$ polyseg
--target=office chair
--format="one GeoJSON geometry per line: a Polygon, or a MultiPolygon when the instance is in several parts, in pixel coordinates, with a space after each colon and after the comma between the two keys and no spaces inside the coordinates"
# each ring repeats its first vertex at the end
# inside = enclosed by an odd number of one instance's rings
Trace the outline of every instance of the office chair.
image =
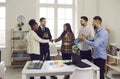
{"type": "Polygon", "coordinates": [[[88,67],[90,68],[79,68],[74,71],[70,78],[71,79],[94,79],[93,76],[94,76],[93,73],[93,67],[88,67]]]}

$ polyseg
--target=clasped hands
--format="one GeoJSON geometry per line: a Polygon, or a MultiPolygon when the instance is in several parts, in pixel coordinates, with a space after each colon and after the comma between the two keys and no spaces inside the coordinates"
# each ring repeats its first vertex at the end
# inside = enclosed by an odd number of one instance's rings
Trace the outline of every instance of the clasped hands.
{"type": "MultiPolygon", "coordinates": [[[[50,39],[50,41],[51,43],[56,42],[56,39],[50,39]]],[[[70,45],[70,43],[66,42],[64,42],[63,45],[70,45]]]]}
{"type": "Polygon", "coordinates": [[[50,39],[51,44],[52,43],[56,41],[56,39],[50,39]]]}
{"type": "Polygon", "coordinates": [[[83,41],[87,39],[89,37],[84,34],[81,34],[83,35],[78,38],[80,40],[78,41],[83,41]]]}

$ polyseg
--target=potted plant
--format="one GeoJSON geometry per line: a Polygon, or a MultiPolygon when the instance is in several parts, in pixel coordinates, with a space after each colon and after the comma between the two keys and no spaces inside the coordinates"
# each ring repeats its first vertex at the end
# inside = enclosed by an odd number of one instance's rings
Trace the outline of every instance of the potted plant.
{"type": "Polygon", "coordinates": [[[25,24],[23,22],[19,22],[17,25],[17,27],[19,27],[20,32],[22,30],[22,26],[25,24]]]}
{"type": "Polygon", "coordinates": [[[72,48],[72,52],[77,54],[80,55],[80,50],[78,46],[77,45],[73,45],[72,48]]]}

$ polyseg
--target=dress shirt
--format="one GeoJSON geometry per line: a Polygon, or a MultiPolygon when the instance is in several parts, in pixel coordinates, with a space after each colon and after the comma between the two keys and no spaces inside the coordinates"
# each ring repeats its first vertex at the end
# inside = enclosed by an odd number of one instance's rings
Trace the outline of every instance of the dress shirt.
{"type": "Polygon", "coordinates": [[[94,40],[95,41],[85,40],[85,44],[86,43],[89,45],[94,47],[93,59],[102,58],[102,59],[106,59],[107,58],[106,53],[106,47],[109,37],[108,32],[102,27],[100,27],[100,28],[96,30],[96,32],[94,40]]]}
{"type": "MultiPolygon", "coordinates": [[[[89,37],[86,39],[90,40],[93,40],[94,38],[94,31],[93,27],[88,26],[84,26],[86,27],[81,28],[79,32],[78,38],[80,38],[82,35],[83,34],[89,37]]],[[[84,51],[91,50],[91,46],[90,46],[83,41],[80,41],[78,45],[79,49],[84,51]]]]}

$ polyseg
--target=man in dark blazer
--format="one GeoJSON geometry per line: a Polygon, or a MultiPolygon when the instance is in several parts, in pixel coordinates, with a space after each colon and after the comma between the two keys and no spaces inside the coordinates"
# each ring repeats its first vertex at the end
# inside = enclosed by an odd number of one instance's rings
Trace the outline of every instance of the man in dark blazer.
{"type": "MultiPolygon", "coordinates": [[[[46,27],[46,19],[44,18],[40,18],[40,24],[38,32],[37,30],[36,32],[40,38],[45,39],[52,39],[52,38],[49,28],[46,27]]],[[[41,59],[45,58],[46,60],[50,60],[50,56],[49,45],[48,43],[40,43],[40,51],[41,59]]]]}
{"type": "MultiPolygon", "coordinates": [[[[40,17],[40,24],[39,28],[36,32],[39,37],[43,39],[52,39],[52,36],[50,32],[49,28],[46,27],[46,18],[42,17],[41,19],[40,17]]],[[[43,59],[47,60],[50,60],[50,55],[49,44],[47,43],[40,43],[40,54],[41,60],[43,59]]],[[[54,76],[51,76],[51,79],[58,79],[54,76]]],[[[41,79],[47,79],[45,77],[41,77],[41,79]]]]}

